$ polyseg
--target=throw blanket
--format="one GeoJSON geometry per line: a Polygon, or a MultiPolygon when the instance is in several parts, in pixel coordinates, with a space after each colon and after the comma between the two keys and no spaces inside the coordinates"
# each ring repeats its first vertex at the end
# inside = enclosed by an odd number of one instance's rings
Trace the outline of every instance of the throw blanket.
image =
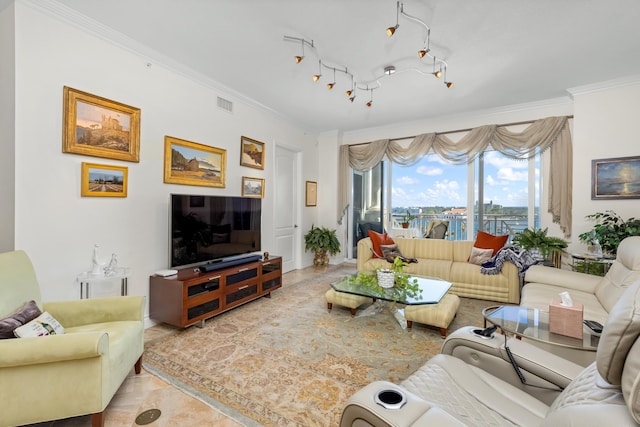
{"type": "Polygon", "coordinates": [[[481,265],[481,273],[483,274],[494,275],[500,273],[504,262],[508,261],[513,263],[519,269],[519,277],[524,277],[526,270],[532,265],[537,264],[542,261],[537,260],[527,251],[517,246],[505,246],[499,250],[493,258],[481,265]]]}

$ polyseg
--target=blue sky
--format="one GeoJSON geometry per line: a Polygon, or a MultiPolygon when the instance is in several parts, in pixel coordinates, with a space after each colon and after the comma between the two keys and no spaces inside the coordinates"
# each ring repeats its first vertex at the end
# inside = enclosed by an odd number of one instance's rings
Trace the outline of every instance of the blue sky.
{"type": "MultiPolygon", "coordinates": [[[[436,155],[429,155],[416,165],[408,167],[402,167],[394,164],[392,168],[392,207],[429,206],[462,207],[466,206],[467,182],[468,165],[455,166],[447,164],[436,155]]],[[[485,177],[485,203],[491,202],[505,206],[527,206],[527,198],[528,162],[509,159],[496,152],[486,152],[484,161],[485,177]]],[[[536,163],[536,176],[539,177],[539,163],[536,163]]]]}

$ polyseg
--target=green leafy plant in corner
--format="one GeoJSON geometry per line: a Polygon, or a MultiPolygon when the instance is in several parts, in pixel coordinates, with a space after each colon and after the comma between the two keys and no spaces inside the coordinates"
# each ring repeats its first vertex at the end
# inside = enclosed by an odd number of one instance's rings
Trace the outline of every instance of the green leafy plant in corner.
{"type": "Polygon", "coordinates": [[[547,258],[555,252],[561,252],[569,245],[564,239],[553,236],[548,236],[548,228],[542,229],[531,229],[527,228],[515,235],[512,240],[512,243],[528,251],[535,249],[539,250],[543,258],[547,258]]]}
{"type": "Polygon", "coordinates": [[[614,211],[608,210],[604,212],[599,212],[586,216],[587,219],[597,221],[592,230],[579,235],[579,239],[587,244],[591,244],[597,238],[604,254],[615,256],[619,245],[622,240],[627,237],[640,235],[640,220],[632,217],[625,221],[617,214],[614,211]]]}
{"type": "Polygon", "coordinates": [[[311,229],[304,235],[305,247],[305,251],[315,251],[314,265],[325,265],[329,263],[329,259],[328,254],[335,255],[341,252],[340,243],[336,235],[336,230],[323,227],[316,227],[312,225],[311,229]]]}

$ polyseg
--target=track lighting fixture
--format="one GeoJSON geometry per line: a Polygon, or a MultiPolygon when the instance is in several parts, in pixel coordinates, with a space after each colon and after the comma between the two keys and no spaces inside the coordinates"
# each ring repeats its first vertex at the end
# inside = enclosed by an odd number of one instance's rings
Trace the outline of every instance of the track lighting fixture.
{"type": "Polygon", "coordinates": [[[378,74],[370,80],[363,82],[356,83],[354,74],[344,68],[328,66],[318,54],[312,41],[308,41],[303,38],[284,36],[285,41],[292,41],[301,43],[301,54],[294,57],[296,64],[301,63],[305,57],[305,46],[313,49],[318,62],[318,72],[312,76],[313,82],[318,82],[322,76],[322,69],[333,70],[333,80],[326,84],[328,90],[332,90],[337,85],[336,76],[337,70],[351,78],[351,87],[344,91],[346,97],[353,103],[356,98],[356,90],[365,90],[370,92],[370,98],[365,106],[370,109],[373,104],[373,90],[381,87],[381,80],[397,72],[415,71],[423,75],[432,75],[437,78],[442,78],[446,87],[450,89],[455,84],[447,79],[447,73],[448,64],[442,59],[431,53],[430,42],[431,29],[425,22],[418,18],[404,12],[404,4],[397,0],[396,5],[396,24],[386,29],[387,35],[391,38],[399,27],[399,20],[400,16],[423,26],[426,30],[426,36],[423,40],[422,48],[417,50],[418,58],[424,61],[418,61],[422,67],[410,66],[398,70],[392,65],[385,66],[382,70],[373,70],[378,74]],[[431,72],[427,69],[426,58],[433,60],[433,68],[431,72]]]}
{"type": "Polygon", "coordinates": [[[399,16],[401,5],[399,1],[397,3],[397,7],[396,22],[395,26],[389,27],[386,30],[387,36],[392,37],[395,33],[396,31],[399,27],[399,16]]]}
{"type": "Polygon", "coordinates": [[[319,60],[319,69],[318,74],[314,74],[312,77],[313,81],[316,82],[320,79],[322,75],[321,72],[322,66],[322,62],[323,61],[319,60]]]}

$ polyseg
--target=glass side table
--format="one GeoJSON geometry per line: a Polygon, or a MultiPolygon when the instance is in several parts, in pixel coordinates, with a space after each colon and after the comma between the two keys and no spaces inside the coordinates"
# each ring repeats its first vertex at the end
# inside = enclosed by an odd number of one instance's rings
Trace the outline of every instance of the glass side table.
{"type": "Polygon", "coordinates": [[[600,275],[604,276],[615,261],[615,258],[611,257],[597,257],[587,254],[581,254],[571,253],[572,261],[572,269],[575,271],[590,274],[603,273],[600,275]]]}
{"type": "Polygon", "coordinates": [[[88,299],[90,296],[90,284],[99,285],[116,280],[120,280],[121,296],[126,296],[128,293],[128,278],[132,275],[132,270],[129,268],[118,268],[115,273],[115,274],[107,276],[103,274],[97,275],[92,274],[89,272],[80,273],[76,278],[76,282],[80,283],[80,299],[88,299]]]}

